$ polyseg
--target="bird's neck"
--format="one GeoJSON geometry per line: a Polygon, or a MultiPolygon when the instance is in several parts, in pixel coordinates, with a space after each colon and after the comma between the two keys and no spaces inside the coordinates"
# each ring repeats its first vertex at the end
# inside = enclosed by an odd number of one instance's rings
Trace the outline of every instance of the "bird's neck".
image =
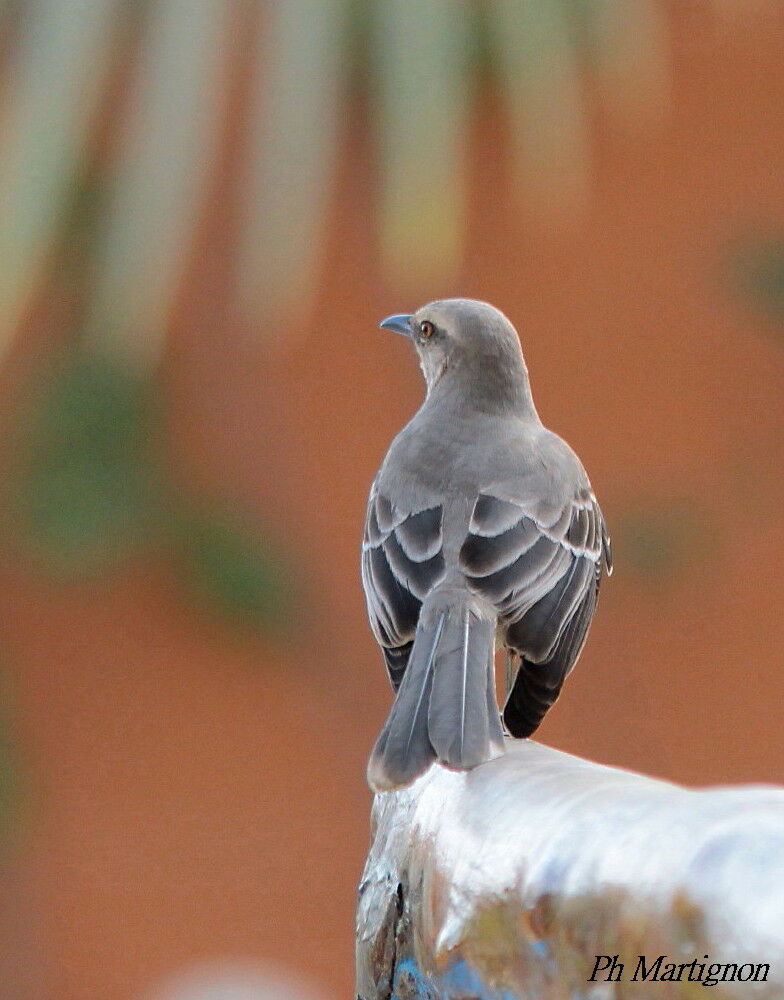
{"type": "Polygon", "coordinates": [[[435,407],[447,414],[454,412],[463,415],[472,411],[483,415],[514,416],[524,419],[539,419],[533,402],[527,370],[522,358],[501,358],[490,356],[457,361],[447,365],[437,378],[429,385],[425,405],[429,407],[435,407]]]}

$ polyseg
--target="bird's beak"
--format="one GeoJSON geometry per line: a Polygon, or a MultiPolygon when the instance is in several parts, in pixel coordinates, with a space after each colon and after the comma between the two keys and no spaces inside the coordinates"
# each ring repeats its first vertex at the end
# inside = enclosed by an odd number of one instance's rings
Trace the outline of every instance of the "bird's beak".
{"type": "Polygon", "coordinates": [[[388,317],[381,321],[379,325],[380,329],[390,330],[403,335],[410,337],[412,333],[411,320],[413,315],[409,314],[396,314],[388,317]]]}

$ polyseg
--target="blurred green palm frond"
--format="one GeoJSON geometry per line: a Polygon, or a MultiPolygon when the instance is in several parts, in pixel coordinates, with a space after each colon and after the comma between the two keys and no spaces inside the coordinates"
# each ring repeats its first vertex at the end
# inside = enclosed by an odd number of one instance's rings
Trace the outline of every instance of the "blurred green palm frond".
{"type": "Polygon", "coordinates": [[[7,82],[2,104],[2,143],[0,147],[0,346],[7,348],[19,325],[29,301],[61,233],[70,197],[87,165],[88,148],[103,90],[107,84],[120,12],[119,0],[74,0],[69,4],[33,0],[21,11],[8,4],[0,9],[0,16],[19,19],[6,68],[7,82]]]}
{"type": "Polygon", "coordinates": [[[363,65],[371,128],[378,150],[380,192],[379,235],[389,279],[410,284],[421,267],[421,283],[453,271],[462,254],[467,126],[482,62],[489,64],[508,121],[522,197],[560,210],[580,208],[591,188],[591,154],[583,84],[588,73],[596,77],[612,114],[635,127],[660,113],[665,103],[669,71],[663,0],[417,0],[286,0],[248,7],[240,40],[238,6],[227,0],[31,0],[0,7],[8,36],[3,138],[0,148],[0,313],[2,344],[11,342],[32,298],[55,267],[70,199],[96,156],[96,141],[110,148],[97,151],[107,200],[90,236],[94,277],[85,307],[87,341],[145,364],[154,364],[222,141],[228,87],[246,46],[255,52],[242,114],[247,140],[237,182],[240,200],[236,272],[236,301],[249,318],[287,312],[295,290],[312,290],[325,212],[346,130],[368,125],[348,117],[357,104],[346,99],[358,63],[363,65]],[[426,254],[418,236],[424,228],[438,239],[426,254]],[[118,62],[123,64],[125,89],[119,100],[115,94],[118,62]]]}
{"type": "Polygon", "coordinates": [[[268,19],[253,60],[253,78],[248,109],[249,154],[244,162],[241,180],[243,221],[239,238],[238,296],[248,314],[258,316],[271,312],[281,315],[296,308],[296,299],[308,298],[314,291],[317,250],[327,206],[327,198],[338,159],[344,124],[343,101],[347,67],[348,9],[346,0],[299,0],[271,5],[268,19]]]}
{"type": "MultiPolygon", "coordinates": [[[[157,447],[154,383],[173,309],[202,221],[208,215],[228,149],[240,159],[229,171],[232,205],[225,320],[268,330],[297,319],[315,292],[327,211],[347,137],[367,134],[375,149],[378,212],[365,226],[369,241],[378,240],[386,278],[413,295],[456,273],[464,252],[468,155],[474,104],[489,84],[506,119],[514,168],[512,190],[496,194],[513,208],[532,207],[544,217],[578,217],[593,192],[592,123],[596,93],[619,131],[648,127],[667,107],[670,66],[665,0],[270,0],[263,4],[237,4],[232,0],[0,0],[0,348],[6,352],[36,313],[32,306],[67,292],[74,354],[52,367],[44,399],[28,420],[26,458],[15,493],[20,519],[55,566],[73,569],[109,565],[124,546],[153,537],[165,540],[194,589],[259,620],[276,601],[272,576],[284,577],[268,545],[224,515],[191,513],[213,508],[194,497],[178,501],[157,447]],[[183,549],[183,525],[189,524],[189,550],[183,549]]],[[[725,13],[731,0],[711,0],[725,13]]]]}
{"type": "Polygon", "coordinates": [[[778,328],[784,327],[784,236],[768,237],[746,237],[729,255],[728,268],[734,289],[742,294],[745,301],[750,302],[767,315],[778,328]]]}
{"type": "Polygon", "coordinates": [[[95,235],[96,278],[87,306],[86,336],[95,347],[108,346],[122,358],[148,367],[160,354],[172,290],[181,276],[181,261],[194,230],[217,149],[222,107],[222,73],[226,49],[229,43],[227,8],[214,0],[165,0],[150,4],[139,39],[137,72],[115,162],[108,183],[110,198],[95,235]]]}
{"type": "Polygon", "coordinates": [[[248,519],[239,518],[236,510],[191,494],[169,481],[161,449],[155,386],[132,365],[123,367],[104,355],[78,352],[57,359],[43,380],[43,391],[32,399],[24,420],[24,438],[18,449],[22,461],[13,478],[12,508],[20,534],[31,544],[38,563],[60,580],[94,576],[122,564],[125,557],[154,542],[157,551],[169,556],[187,591],[200,605],[239,626],[272,630],[276,622],[289,621],[280,610],[296,596],[287,563],[279,548],[248,519]]]}
{"type": "Polygon", "coordinates": [[[675,585],[679,575],[686,568],[704,564],[716,556],[715,540],[720,534],[712,529],[710,512],[703,509],[691,498],[657,497],[630,503],[624,513],[618,517],[614,538],[617,542],[617,551],[623,553],[624,571],[653,588],[664,592],[675,585]]]}
{"type": "Polygon", "coordinates": [[[374,110],[373,122],[380,152],[381,176],[381,201],[380,224],[383,256],[392,275],[410,282],[412,274],[426,286],[428,282],[454,270],[460,248],[465,197],[465,144],[470,95],[470,47],[476,16],[471,4],[463,4],[458,11],[451,0],[427,0],[419,5],[397,0],[373,4],[368,41],[374,58],[369,66],[374,110]]]}

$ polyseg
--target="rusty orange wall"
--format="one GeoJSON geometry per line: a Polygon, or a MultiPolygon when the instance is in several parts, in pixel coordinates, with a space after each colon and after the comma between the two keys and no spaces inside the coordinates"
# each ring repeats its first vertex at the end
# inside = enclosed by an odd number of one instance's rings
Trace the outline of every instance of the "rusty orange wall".
{"type": "MultiPolygon", "coordinates": [[[[366,220],[373,207],[369,149],[347,125],[346,153],[331,217],[318,304],[308,330],[280,329],[264,347],[217,323],[214,293],[228,213],[217,206],[176,325],[167,371],[171,459],[179,474],[256,510],[289,544],[307,579],[308,607],[296,609],[286,640],[254,641],[199,617],[184,600],[166,565],[141,561],[101,587],[57,587],[9,557],[0,571],[4,653],[13,675],[28,795],[23,843],[14,861],[32,995],[69,1000],[130,1000],[173,969],[208,956],[273,955],[347,997],[351,988],[353,893],[367,844],[369,795],[363,784],[365,756],[390,701],[386,680],[366,623],[358,579],[357,550],[366,489],[387,442],[421,397],[418,371],[404,344],[373,329],[381,314],[415,307],[378,284],[375,247],[366,220]]],[[[748,22],[709,37],[685,12],[677,21],[672,118],[656,135],[623,140],[598,124],[598,196],[585,226],[570,235],[543,235],[495,199],[504,171],[500,124],[489,104],[477,129],[469,261],[460,281],[427,296],[457,293],[490,299],[519,324],[540,413],[579,450],[613,527],[636,513],[684,504],[694,513],[700,545],[662,580],[637,574],[616,531],[616,565],[582,661],[538,736],[560,748],[683,782],[784,781],[782,633],[784,589],[782,333],[728,289],[722,256],[740,235],[784,231],[784,22],[748,22]]]]}

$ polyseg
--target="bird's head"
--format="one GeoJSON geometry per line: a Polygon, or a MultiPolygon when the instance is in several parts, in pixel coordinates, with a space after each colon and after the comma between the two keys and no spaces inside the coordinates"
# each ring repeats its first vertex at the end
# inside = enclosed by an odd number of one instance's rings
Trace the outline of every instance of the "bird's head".
{"type": "Polygon", "coordinates": [[[412,314],[397,314],[382,320],[380,327],[405,335],[412,341],[417,351],[429,394],[436,385],[446,382],[468,400],[484,409],[520,405],[530,401],[528,376],[518,336],[511,322],[497,309],[487,303],[470,299],[445,299],[429,303],[412,314]]]}

